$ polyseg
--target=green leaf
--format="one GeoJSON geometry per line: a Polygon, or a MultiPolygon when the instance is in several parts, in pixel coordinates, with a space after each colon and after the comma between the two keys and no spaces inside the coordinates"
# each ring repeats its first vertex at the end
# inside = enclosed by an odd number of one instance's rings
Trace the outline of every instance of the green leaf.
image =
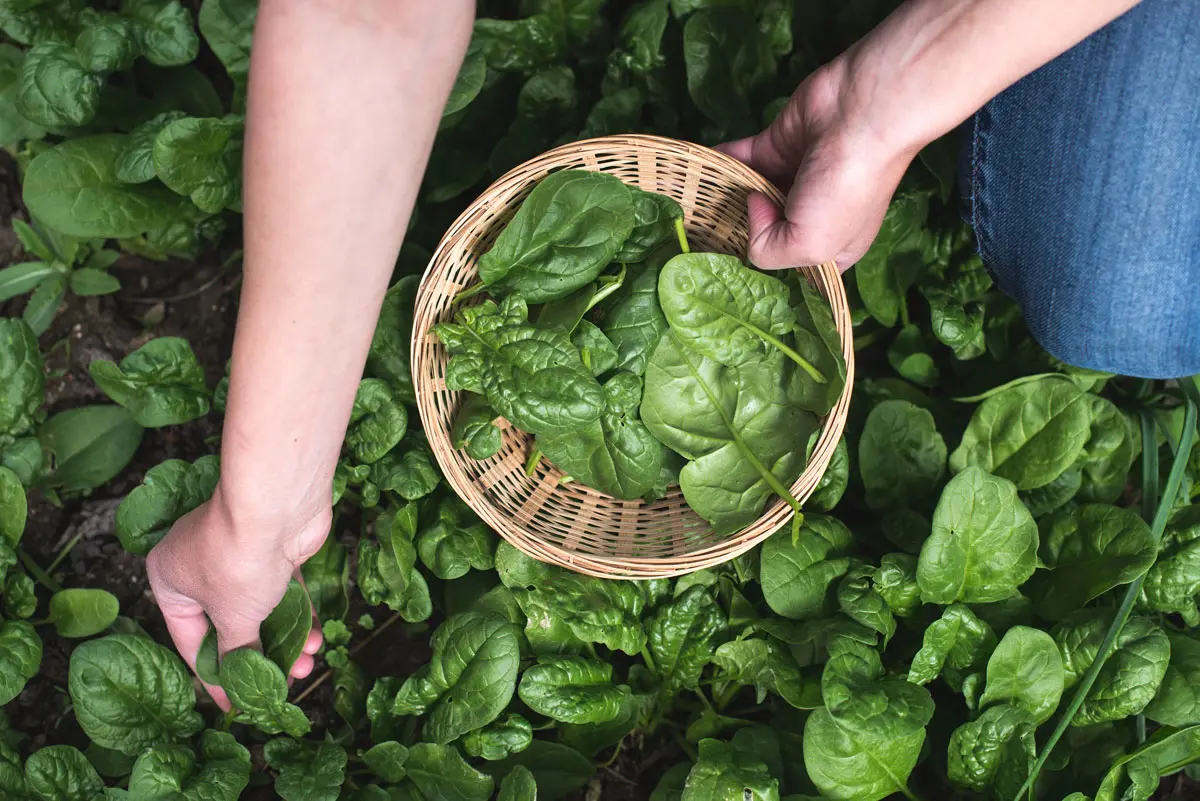
{"type": "Polygon", "coordinates": [[[575,750],[562,744],[543,740],[534,740],[527,749],[501,762],[491,763],[488,767],[493,776],[500,777],[506,776],[518,766],[526,767],[535,777],[538,792],[537,801],[554,801],[570,797],[587,785],[596,771],[590,760],[575,750]]]}
{"type": "Polygon", "coordinates": [[[1182,727],[1200,723],[1200,641],[1191,633],[1167,631],[1170,645],[1170,661],[1162,682],[1154,698],[1144,710],[1145,717],[1165,726],[1182,727]]]}
{"type": "Polygon", "coordinates": [[[138,54],[133,28],[129,20],[115,13],[103,12],[92,12],[89,8],[81,18],[85,24],[74,44],[82,67],[89,73],[105,73],[129,69],[138,54]]]}
{"type": "Polygon", "coordinates": [[[1061,475],[1079,459],[1090,436],[1091,408],[1085,394],[1072,382],[1056,378],[1045,378],[1008,388],[988,398],[976,409],[958,447],[950,456],[950,471],[957,473],[969,467],[979,467],[1016,484],[1018,489],[1029,490],[1046,485],[1061,475]]]}
{"type": "Polygon", "coordinates": [[[946,486],[934,512],[932,533],[921,549],[917,574],[924,602],[948,604],[955,602],[984,603],[1003,600],[1013,595],[1035,570],[1038,535],[1036,524],[1018,498],[1016,487],[1009,481],[971,466],[953,477],[946,486]]]}
{"type": "Polygon", "coordinates": [[[8,576],[3,589],[4,595],[4,612],[10,617],[24,620],[32,617],[37,607],[37,600],[34,582],[27,574],[18,572],[8,576]]]}
{"type": "Polygon", "coordinates": [[[728,6],[701,9],[684,24],[683,46],[689,96],[697,107],[720,127],[729,139],[753,134],[757,126],[757,110],[749,106],[751,97],[762,84],[775,76],[776,66],[770,43],[756,28],[754,17],[742,9],[728,6]]]}
{"type": "Polygon", "coordinates": [[[190,464],[181,460],[168,460],[148,470],[140,485],[134,488],[118,507],[115,517],[115,531],[124,548],[134,554],[145,556],[162,538],[178,519],[199,506],[211,497],[219,477],[219,462],[217,456],[204,456],[190,464]]]}
{"type": "Polygon", "coordinates": [[[721,678],[745,686],[754,686],[757,696],[757,703],[762,704],[768,693],[778,695],[795,708],[810,709],[821,705],[819,686],[814,682],[806,682],[793,656],[773,640],[751,638],[725,643],[718,647],[711,659],[722,671],[721,678]]]}
{"type": "MultiPolygon", "coordinates": [[[[16,100],[17,109],[24,118],[45,128],[62,128],[79,127],[89,122],[95,115],[99,106],[102,76],[90,71],[81,60],[76,49],[58,41],[45,41],[35,45],[27,52],[22,66],[16,100]]],[[[40,213],[34,212],[36,216],[44,218],[40,213]]]]}
{"type": "Polygon", "coordinates": [[[346,549],[334,536],[328,536],[316,555],[302,565],[302,574],[315,613],[320,621],[343,620],[349,612],[349,562],[346,549]]]}
{"type": "Polygon", "coordinates": [[[49,462],[44,484],[70,492],[91,490],[107,482],[124,470],[141,442],[143,430],[123,407],[115,406],[86,406],[66,410],[51,417],[38,431],[38,438],[49,462]]]}
{"type": "Polygon", "coordinates": [[[1169,519],[1163,536],[1158,559],[1147,574],[1139,600],[1139,606],[1143,609],[1160,612],[1178,612],[1190,626],[1200,625],[1200,612],[1195,601],[1200,594],[1200,506],[1188,506],[1175,511],[1169,519]]]}
{"type": "Polygon", "coordinates": [[[70,655],[69,689],[78,723],[91,740],[103,747],[134,755],[151,746],[190,737],[202,728],[202,720],[194,709],[195,699],[191,674],[173,652],[144,637],[120,634],[81,643],[70,655]]]}
{"type": "Polygon", "coordinates": [[[899,736],[885,723],[878,731],[842,726],[825,706],[810,714],[805,724],[803,756],[809,775],[824,797],[849,801],[877,801],[897,792],[904,792],[906,779],[915,766],[926,733],[922,727],[899,736]]]}
{"type": "Polygon", "coordinates": [[[788,385],[799,377],[778,350],[736,367],[727,367],[684,346],[672,331],[658,342],[647,368],[641,416],[652,435],[690,461],[680,472],[680,485],[687,503],[719,533],[733,533],[757,519],[772,496],[779,496],[794,504],[788,488],[802,470],[808,438],[817,427],[815,416],[793,405],[788,385]]]}
{"type": "Polygon", "coordinates": [[[73,746],[55,745],[40,749],[31,755],[25,765],[25,782],[29,790],[44,801],[91,801],[104,791],[104,783],[85,755],[73,746]]]}
{"type": "Polygon", "coordinates": [[[372,463],[377,461],[400,442],[407,429],[407,413],[401,402],[394,398],[386,382],[379,379],[364,379],[360,384],[351,416],[350,427],[346,436],[346,445],[357,460],[362,463],[372,463]]]}
{"type": "Polygon", "coordinates": [[[173,195],[155,184],[134,185],[122,183],[117,177],[117,160],[126,147],[127,137],[114,134],[101,134],[67,141],[41,153],[33,159],[26,172],[23,187],[23,199],[31,214],[57,232],[81,238],[121,238],[134,237],[166,223],[173,207],[173,195]]]}
{"type": "Polygon", "coordinates": [[[1111,402],[1097,395],[1089,394],[1084,397],[1090,408],[1091,426],[1090,433],[1082,453],[1080,462],[1082,469],[1080,493],[1081,500],[1102,503],[1116,503],[1125,487],[1127,475],[1140,449],[1140,436],[1134,424],[1111,402]]]}
{"type": "Polygon", "coordinates": [[[249,72],[249,58],[252,35],[257,8],[256,0],[204,0],[198,13],[198,26],[208,45],[223,64],[234,82],[245,81],[249,72]]]}
{"type": "Polygon", "coordinates": [[[400,782],[406,775],[404,764],[408,757],[408,748],[395,741],[387,741],[377,744],[362,754],[362,759],[374,774],[384,781],[391,783],[400,782]]]}
{"type": "Polygon", "coordinates": [[[285,675],[289,674],[293,665],[302,653],[313,626],[313,610],[305,585],[292,577],[282,598],[261,625],[260,632],[263,651],[267,658],[276,664],[285,675]]]}
{"type": "MultiPolygon", "coordinates": [[[[1123,719],[1141,713],[1157,693],[1165,675],[1170,658],[1170,643],[1164,631],[1146,618],[1132,617],[1124,626],[1114,644],[1114,649],[1102,668],[1071,724],[1078,727],[1123,719]]],[[[1111,621],[1111,611],[1103,609],[1086,609],[1071,615],[1051,632],[1058,646],[1065,673],[1065,689],[1070,689],[1078,683],[1095,660],[1111,621]]]]}
{"type": "Polygon", "coordinates": [[[0,147],[7,147],[17,144],[23,140],[39,140],[46,134],[45,129],[24,117],[20,112],[17,105],[17,99],[20,88],[20,79],[25,53],[11,44],[0,44],[0,147]]]}
{"type": "Polygon", "coordinates": [[[397,397],[409,404],[415,404],[409,357],[414,304],[420,276],[405,276],[389,289],[384,298],[380,315],[367,358],[367,375],[388,381],[397,397]]]}
{"type": "Polygon", "coordinates": [[[210,400],[203,369],[187,341],[177,337],[162,337],[152,340],[121,360],[120,364],[100,359],[89,364],[89,372],[102,391],[131,412],[138,424],[148,428],[155,428],[187,422],[208,413],[210,400]]]}
{"type": "Polygon", "coordinates": [[[839,582],[836,593],[839,606],[842,612],[856,622],[883,635],[885,648],[896,630],[896,621],[891,609],[874,585],[872,579],[876,569],[868,565],[853,566],[839,582]]]}
{"type": "Polygon", "coordinates": [[[929,351],[930,347],[926,338],[917,326],[911,324],[905,326],[896,336],[888,350],[887,354],[889,363],[902,377],[920,386],[927,387],[936,386],[940,380],[940,371],[929,351]]]}
{"type": "Polygon", "coordinates": [[[724,632],[725,624],[721,611],[710,593],[704,587],[692,586],[670,603],[660,608],[647,626],[648,644],[662,687],[668,692],[676,692],[682,689],[693,689],[697,686],[704,666],[712,659],[715,645],[724,632]]]}
{"type": "Polygon", "coordinates": [[[345,768],[348,760],[346,750],[329,739],[318,744],[313,744],[285,739],[277,739],[268,743],[264,749],[264,755],[269,765],[279,771],[275,784],[276,793],[285,801],[337,801],[345,778],[345,768]]]}
{"type": "Polygon", "coordinates": [[[640,262],[646,259],[658,248],[676,237],[676,225],[684,219],[683,210],[675,200],[664,195],[632,188],[634,224],[632,232],[612,259],[620,263],[640,262]]]}
{"type": "Polygon", "coordinates": [[[859,444],[859,467],[866,492],[866,503],[871,509],[924,508],[942,484],[945,475],[946,447],[930,412],[904,400],[887,400],[875,406],[868,415],[859,444]]]}
{"type": "Polygon", "coordinates": [[[276,664],[261,653],[249,648],[239,648],[223,656],[219,668],[220,685],[225,690],[234,706],[240,710],[239,720],[253,725],[267,734],[287,733],[295,737],[304,736],[312,727],[304,713],[297,707],[287,702],[288,689],[285,675],[276,664]]]}
{"type": "Polygon", "coordinates": [[[1005,704],[987,709],[978,719],[959,726],[950,737],[947,767],[948,777],[956,785],[981,793],[991,791],[997,799],[1014,799],[1032,767],[1036,751],[1034,736],[1036,723],[1026,710],[1005,704]]]}
{"type": "Polygon", "coordinates": [[[472,47],[468,51],[460,68],[446,104],[442,113],[443,118],[461,111],[467,107],[478,95],[483,88],[487,72],[487,66],[485,56],[480,49],[472,47]]]}
{"type": "Polygon", "coordinates": [[[8,620],[0,624],[0,707],[8,703],[21,693],[28,681],[37,675],[41,664],[43,652],[42,642],[32,625],[24,621],[8,620]]]}
{"type": "Polygon", "coordinates": [[[1154,564],[1158,549],[1149,527],[1135,511],[1106,505],[1089,504],[1060,510],[1041,525],[1040,559],[1051,571],[1035,574],[1027,591],[1034,603],[1037,613],[1048,620],[1060,620],[1114,587],[1131,582],[1146,572],[1154,564]]]}
{"type": "Polygon", "coordinates": [[[494,423],[498,416],[485,397],[473,393],[468,395],[456,416],[452,434],[452,441],[455,448],[465,451],[473,459],[482,460],[492,457],[501,449],[503,442],[502,432],[494,423]]]}
{"type": "Polygon", "coordinates": [[[50,598],[48,610],[48,619],[54,626],[59,636],[67,638],[83,638],[92,636],[105,630],[115,621],[120,612],[120,606],[117,598],[106,590],[92,589],[66,589],[54,593],[50,598]]]}
{"type": "Polygon", "coordinates": [[[448,580],[460,578],[472,568],[483,571],[490,570],[494,567],[493,557],[496,538],[483,522],[456,495],[448,494],[439,499],[434,510],[434,523],[421,527],[416,537],[416,547],[421,560],[439,579],[448,580]]]}
{"type": "MultiPolygon", "coordinates": [[[[848,487],[851,469],[849,452],[846,437],[839,440],[837,445],[823,475],[805,505],[805,509],[817,512],[829,512],[837,506],[848,487]]],[[[809,442],[810,455],[819,435],[815,432],[809,442]]]]}
{"type": "Polygon", "coordinates": [[[187,746],[154,745],[138,757],[129,780],[130,797],[136,801],[183,801],[193,799],[197,801],[236,801],[249,783],[251,768],[250,752],[228,733],[208,730],[201,735],[199,759],[187,746]]]}
{"type": "Polygon", "coordinates": [[[907,292],[925,266],[919,250],[920,230],[926,219],[929,196],[928,192],[906,192],[893,199],[887,211],[879,233],[868,251],[853,268],[858,292],[868,312],[884,327],[893,328],[899,319],[907,322],[907,292]]]}
{"type": "Polygon", "coordinates": [[[953,604],[945,609],[939,619],[930,624],[924,633],[922,645],[912,660],[907,680],[917,684],[926,684],[937,678],[945,669],[959,676],[951,681],[952,686],[961,684],[961,676],[981,667],[997,645],[997,638],[991,627],[975,615],[970,608],[961,604],[953,604]]]}
{"type": "Polygon", "coordinates": [[[498,797],[498,801],[535,801],[537,797],[537,785],[532,772],[523,766],[518,765],[507,775],[501,783],[498,797]]]}
{"type": "Polygon", "coordinates": [[[1170,775],[1200,760],[1200,727],[1192,726],[1179,731],[1164,728],[1158,731],[1140,747],[1131,753],[1122,755],[1116,759],[1096,794],[1096,801],[1115,801],[1129,799],[1148,801],[1158,788],[1160,777],[1170,775]]]}
{"type": "Polygon", "coordinates": [[[633,193],[619,179],[607,174],[566,169],[543,179],[523,203],[517,213],[479,263],[480,277],[494,294],[502,295],[515,291],[520,292],[528,303],[541,303],[562,298],[595,279],[611,261],[633,228],[633,193]]]}
{"type": "Polygon", "coordinates": [[[778,801],[780,797],[778,780],[771,775],[761,756],[727,743],[706,738],[699,743],[699,755],[696,763],[689,773],[680,797],[682,801],[719,801],[736,798],[746,801],[778,801]]]}
{"type": "Polygon", "coordinates": [[[41,336],[49,329],[64,301],[68,285],[67,279],[60,276],[45,279],[35,290],[27,303],[22,315],[23,318],[35,335],[41,336]]]}
{"type": "Polygon", "coordinates": [[[35,413],[43,401],[45,380],[44,362],[34,333],[22,319],[0,318],[0,438],[9,435],[19,436],[33,427],[35,413]]]}
{"type": "Polygon", "coordinates": [[[499,761],[528,748],[533,738],[531,724],[521,715],[510,713],[503,718],[492,722],[481,728],[467,734],[463,739],[463,747],[468,755],[490,761],[499,761]]]}
{"type": "Polygon", "coordinates": [[[171,191],[190,198],[204,213],[216,214],[227,208],[240,209],[241,197],[241,139],[242,119],[238,117],[220,118],[185,118],[168,123],[155,138],[152,157],[155,173],[171,191]]]}
{"type": "Polygon", "coordinates": [[[71,272],[69,279],[69,286],[72,292],[79,296],[95,296],[109,294],[119,291],[121,287],[120,281],[115,277],[101,270],[88,268],[82,268],[71,272]]]}
{"type": "Polygon", "coordinates": [[[160,132],[168,125],[187,116],[184,112],[171,110],[161,113],[138,125],[131,131],[122,151],[118,156],[115,163],[115,174],[118,180],[124,183],[136,184],[148,182],[156,177],[153,160],[154,144],[160,132]]]}
{"type": "Polygon", "coordinates": [[[553,719],[575,724],[602,723],[612,720],[620,714],[624,698],[629,692],[629,688],[612,684],[612,665],[579,657],[542,657],[538,663],[525,671],[519,686],[520,699],[535,711],[553,719]]]}
{"type": "Polygon", "coordinates": [[[199,37],[194,28],[191,13],[179,0],[123,0],[122,13],[133,22],[135,34],[143,55],[153,64],[164,67],[185,65],[196,59],[199,48],[199,37]]]}
{"type": "Polygon", "coordinates": [[[46,279],[60,274],[62,270],[59,264],[39,261],[15,264],[0,270],[0,301],[8,300],[27,293],[33,290],[46,279]]]}
{"type": "Polygon", "coordinates": [[[1043,631],[1022,626],[1017,626],[1007,631],[988,661],[985,690],[979,702],[981,708],[994,703],[1010,704],[1028,713],[1036,724],[1042,724],[1051,717],[1058,705],[1062,695],[1064,683],[1062,660],[1053,639],[1043,631]]]}
{"type": "Polygon", "coordinates": [[[792,537],[789,531],[779,531],[763,544],[760,561],[760,577],[766,602],[775,613],[796,620],[811,619],[833,611],[832,591],[837,581],[848,571],[850,564],[848,556],[854,545],[853,535],[838,519],[807,513],[796,537],[792,537]]]}
{"type": "Polygon", "coordinates": [[[27,516],[27,498],[20,479],[14,471],[0,465],[0,547],[5,543],[14,547],[19,543],[25,527],[27,516]]]}
{"type": "Polygon", "coordinates": [[[429,665],[409,678],[401,688],[394,706],[395,714],[427,714],[424,736],[435,743],[446,744],[495,720],[508,705],[515,690],[519,663],[518,629],[504,618],[465,613],[450,618],[435,631],[431,644],[433,653],[429,665]]]}
{"type": "Polygon", "coordinates": [[[486,801],[491,798],[495,785],[492,778],[471,768],[453,746],[425,742],[411,747],[405,766],[409,777],[427,801],[486,801]]]}
{"type": "Polygon", "coordinates": [[[657,286],[662,265],[679,252],[677,243],[670,242],[653,252],[642,264],[629,266],[626,280],[607,302],[599,306],[603,314],[600,328],[617,349],[616,369],[644,375],[649,358],[668,325],[659,303],[657,286]]]}

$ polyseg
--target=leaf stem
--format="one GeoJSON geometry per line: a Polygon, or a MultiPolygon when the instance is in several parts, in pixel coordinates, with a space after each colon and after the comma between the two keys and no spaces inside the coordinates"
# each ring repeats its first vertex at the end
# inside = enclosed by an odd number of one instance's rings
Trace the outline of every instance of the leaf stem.
{"type": "Polygon", "coordinates": [[[524,466],[524,472],[527,477],[532,477],[543,456],[542,452],[539,447],[535,444],[531,450],[524,466]]]}
{"type": "Polygon", "coordinates": [[[482,292],[486,289],[486,285],[482,282],[476,282],[455,295],[452,300],[452,305],[456,305],[462,301],[482,292]]]}
{"type": "Polygon", "coordinates": [[[58,592],[63,589],[62,585],[57,582],[37,565],[37,564],[27,552],[23,549],[17,548],[17,555],[27,570],[33,577],[36,581],[52,592],[58,592]]]}
{"type": "Polygon", "coordinates": [[[66,557],[75,546],[79,543],[82,538],[82,532],[76,534],[73,538],[69,540],[59,552],[51,563],[46,569],[46,574],[52,574],[53,572],[66,557]]]}
{"type": "Polygon", "coordinates": [[[949,399],[955,402],[964,403],[978,403],[1006,390],[1028,383],[1046,378],[1056,377],[1070,380],[1069,377],[1060,373],[1050,372],[1024,376],[1017,378],[976,395],[955,397],[949,399]]]}
{"type": "Polygon", "coordinates": [[[687,238],[686,231],[682,218],[677,218],[675,221],[675,228],[682,253],[687,254],[691,252],[687,238]]]}
{"type": "Polygon", "coordinates": [[[656,675],[658,674],[658,670],[656,664],[647,647],[643,646],[640,652],[640,654],[650,671],[656,675]]]}
{"type": "Polygon", "coordinates": [[[746,321],[738,321],[766,342],[780,350],[802,369],[816,382],[820,384],[827,384],[827,378],[812,364],[793,349],[774,336],[746,321]]]}
{"type": "MultiPolygon", "coordinates": [[[[1078,686],[1070,703],[1038,757],[1028,777],[1013,800],[1017,801],[1028,791],[1032,797],[1037,778],[1061,738],[1079,710],[1112,652],[1144,584],[1147,572],[1143,572],[1128,587],[1094,660],[1078,686]]],[[[1186,412],[1178,450],[1170,471],[1163,495],[1158,501],[1151,528],[1151,533],[1156,545],[1161,541],[1167,520],[1172,511],[1175,499],[1178,495],[1195,434],[1199,393],[1190,378],[1181,381],[1186,397],[1186,412]]]]}

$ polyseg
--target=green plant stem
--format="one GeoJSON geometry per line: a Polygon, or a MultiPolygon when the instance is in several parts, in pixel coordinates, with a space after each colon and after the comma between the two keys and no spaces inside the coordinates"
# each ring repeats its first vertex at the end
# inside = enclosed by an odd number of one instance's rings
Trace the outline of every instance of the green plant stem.
{"type": "Polygon", "coordinates": [[[675,228],[682,253],[687,254],[691,252],[689,244],[687,239],[686,230],[682,219],[675,219],[675,228]]]}
{"type": "Polygon", "coordinates": [[[674,728],[669,728],[670,733],[677,744],[693,763],[698,760],[698,755],[695,750],[686,740],[680,732],[674,728]]]}
{"type": "Polygon", "coordinates": [[[542,458],[542,453],[539,447],[535,444],[530,453],[524,465],[524,473],[529,477],[533,476],[542,458]]]}
{"type": "Polygon", "coordinates": [[[793,349],[769,333],[746,321],[738,320],[739,323],[769,344],[781,351],[802,369],[815,381],[820,384],[827,384],[827,378],[812,364],[793,349]]]}
{"type": "Polygon", "coordinates": [[[1142,452],[1141,513],[1145,521],[1149,524],[1153,522],[1159,494],[1159,474],[1158,451],[1154,434],[1154,414],[1149,409],[1143,408],[1138,411],[1141,430],[1142,452]]]}
{"type": "Polygon", "coordinates": [[[18,549],[17,552],[18,557],[27,570],[33,577],[36,581],[52,592],[58,592],[64,588],[44,571],[37,564],[29,554],[22,549],[18,549]]]}
{"type": "Polygon", "coordinates": [[[1063,374],[1050,372],[1030,375],[1017,378],[976,395],[955,397],[950,398],[951,401],[962,403],[978,403],[1006,390],[1028,383],[1046,378],[1056,377],[1070,380],[1063,374]]]}
{"type": "Polygon", "coordinates": [[[485,290],[485,285],[481,282],[477,282],[470,286],[455,295],[452,300],[452,305],[456,305],[462,301],[471,297],[485,290]]]}
{"type": "MultiPolygon", "coordinates": [[[[1093,662],[1079,684],[1071,701],[1039,755],[1028,777],[1013,800],[1017,801],[1027,793],[1033,800],[1036,780],[1062,736],[1070,725],[1115,647],[1116,642],[1133,609],[1146,577],[1145,571],[1129,585],[1093,662]]],[[[1188,381],[1185,419],[1177,454],[1173,462],[1162,498],[1158,501],[1151,528],[1151,532],[1156,545],[1160,542],[1175,499],[1178,495],[1194,438],[1197,415],[1197,394],[1195,386],[1188,381]]]]}
{"type": "Polygon", "coordinates": [[[82,533],[78,533],[70,540],[63,547],[57,554],[52,562],[46,569],[46,574],[52,574],[53,572],[82,538],[82,533]]]}
{"type": "Polygon", "coordinates": [[[641,650],[640,653],[647,667],[652,673],[657,674],[657,667],[653,658],[649,652],[647,647],[644,646],[641,650]]]}

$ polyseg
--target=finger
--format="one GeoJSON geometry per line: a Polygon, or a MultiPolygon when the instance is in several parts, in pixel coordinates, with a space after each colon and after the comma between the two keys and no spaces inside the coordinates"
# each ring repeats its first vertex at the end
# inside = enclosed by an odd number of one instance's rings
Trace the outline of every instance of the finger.
{"type": "Polygon", "coordinates": [[[753,167],[753,145],[756,138],[752,136],[738,140],[717,145],[715,149],[735,159],[753,167]]]}
{"type": "Polygon", "coordinates": [[[294,679],[303,679],[309,676],[312,672],[315,665],[315,661],[312,655],[306,654],[302,654],[293,665],[289,675],[294,679]]]}
{"type": "MultiPolygon", "coordinates": [[[[174,595],[168,591],[164,591],[157,595],[169,633],[179,652],[192,671],[196,672],[197,656],[201,645],[210,628],[208,619],[198,604],[174,595]]],[[[206,691],[223,711],[229,711],[231,704],[225,692],[220,687],[201,681],[206,691]]]]}
{"type": "Polygon", "coordinates": [[[748,213],[750,232],[749,257],[751,262],[761,269],[782,269],[797,266],[796,262],[791,261],[788,257],[792,236],[791,227],[782,210],[768,197],[762,193],[755,192],[748,197],[748,213]]]}
{"type": "Polygon", "coordinates": [[[303,653],[313,655],[319,651],[323,643],[323,636],[320,629],[314,628],[310,633],[303,647],[303,653]]]}
{"type": "Polygon", "coordinates": [[[259,630],[263,620],[237,612],[225,612],[213,617],[213,623],[217,631],[219,652],[222,658],[231,651],[245,647],[261,650],[259,630]]]}

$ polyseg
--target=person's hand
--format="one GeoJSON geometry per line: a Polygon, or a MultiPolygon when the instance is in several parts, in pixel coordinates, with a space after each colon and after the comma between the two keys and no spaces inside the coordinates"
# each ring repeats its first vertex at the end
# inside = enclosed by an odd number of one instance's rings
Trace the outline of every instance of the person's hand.
{"type": "MultiPolygon", "coordinates": [[[[177,649],[194,672],[198,650],[212,622],[218,637],[220,655],[243,646],[259,647],[259,626],[281,600],[289,581],[303,563],[318,551],[329,531],[330,515],[328,508],[284,521],[268,516],[244,515],[230,510],[219,488],[213,499],[179,520],[147,557],[148,579],[177,649]]],[[[291,672],[291,678],[305,678],[313,669],[313,656],[322,644],[319,627],[315,627],[291,672]]],[[[230,704],[220,687],[204,686],[222,709],[228,711],[230,704]]]]}
{"type": "Polygon", "coordinates": [[[852,72],[841,58],[810,76],[801,84],[771,126],[755,136],[721,145],[718,149],[743,162],[787,192],[786,208],[780,209],[764,194],[754,192],[749,199],[750,242],[749,255],[751,262],[761,269],[780,269],[835,261],[842,271],[856,263],[868,249],[879,230],[891,197],[918,148],[876,127],[866,87],[875,87],[870,78],[852,72]]]}

